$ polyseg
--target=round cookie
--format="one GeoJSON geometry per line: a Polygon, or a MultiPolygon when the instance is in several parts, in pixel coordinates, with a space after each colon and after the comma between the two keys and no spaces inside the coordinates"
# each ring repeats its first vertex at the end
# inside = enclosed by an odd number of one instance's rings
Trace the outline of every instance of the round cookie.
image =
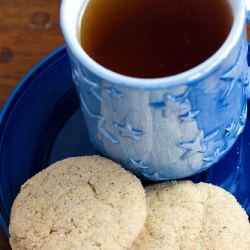
{"type": "Polygon", "coordinates": [[[201,183],[195,184],[190,181],[171,181],[151,185],[146,188],[147,210],[147,218],[144,228],[130,250],[175,250],[179,249],[186,250],[226,250],[236,250],[250,250],[250,226],[247,215],[236,200],[233,195],[221,188],[211,184],[201,183]]]}
{"type": "Polygon", "coordinates": [[[69,250],[79,249],[90,250],[94,249],[111,250],[128,249],[137,237],[144,225],[146,218],[146,203],[145,192],[139,179],[116,163],[103,157],[95,156],[86,156],[84,157],[76,157],[70,158],[57,162],[34,176],[23,185],[19,194],[16,198],[12,207],[10,224],[9,228],[10,234],[10,242],[12,249],[24,250],[28,249],[69,250]]]}

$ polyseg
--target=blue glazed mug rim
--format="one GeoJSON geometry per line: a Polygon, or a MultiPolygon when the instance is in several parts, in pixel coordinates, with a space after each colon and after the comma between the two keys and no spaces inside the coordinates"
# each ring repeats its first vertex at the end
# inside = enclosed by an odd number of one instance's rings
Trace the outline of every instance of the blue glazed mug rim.
{"type": "Polygon", "coordinates": [[[79,20],[84,9],[88,1],[80,0],[70,1],[72,0],[62,0],[60,12],[60,23],[68,51],[76,57],[80,64],[84,65],[89,70],[107,81],[120,86],[125,87],[139,89],[146,89],[150,90],[157,89],[162,89],[192,83],[212,73],[224,59],[226,59],[228,55],[239,39],[242,35],[246,20],[250,19],[250,17],[246,17],[246,9],[245,0],[234,1],[235,7],[233,11],[234,19],[232,28],[227,38],[221,47],[217,51],[217,52],[205,61],[197,66],[189,70],[176,75],[159,78],[138,78],[122,75],[105,68],[88,56],[81,47],[77,38],[79,25],[79,20]],[[73,12],[73,8],[77,8],[73,12]]]}

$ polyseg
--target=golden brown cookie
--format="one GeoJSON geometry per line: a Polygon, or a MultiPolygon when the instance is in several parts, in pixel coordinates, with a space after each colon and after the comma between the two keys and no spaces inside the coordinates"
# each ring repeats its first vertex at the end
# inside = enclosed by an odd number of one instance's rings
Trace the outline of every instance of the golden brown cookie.
{"type": "Polygon", "coordinates": [[[148,212],[145,226],[138,238],[134,243],[131,249],[136,250],[203,250],[250,250],[250,226],[247,215],[232,195],[223,189],[213,185],[203,183],[195,184],[190,181],[175,181],[173,182],[165,182],[151,185],[146,188],[146,193],[148,212]]]}
{"type": "Polygon", "coordinates": [[[101,249],[116,250],[129,248],[142,229],[144,225],[146,217],[146,203],[145,192],[140,182],[140,180],[117,164],[112,161],[102,157],[96,156],[88,156],[84,157],[76,157],[70,158],[57,162],[34,176],[23,185],[19,194],[16,198],[12,208],[10,225],[9,229],[10,233],[10,243],[13,249],[23,250],[30,249],[34,250],[38,249],[51,250],[64,250],[85,249],[83,250],[101,249]]]}

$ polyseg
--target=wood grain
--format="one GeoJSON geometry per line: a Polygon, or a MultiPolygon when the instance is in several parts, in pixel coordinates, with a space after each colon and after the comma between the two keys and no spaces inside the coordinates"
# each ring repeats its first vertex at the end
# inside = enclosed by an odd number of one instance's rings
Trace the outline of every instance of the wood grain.
{"type": "Polygon", "coordinates": [[[50,52],[64,43],[64,41],[60,30],[59,19],[60,0],[38,0],[34,1],[18,0],[0,0],[0,14],[1,18],[0,27],[0,59],[2,54],[1,51],[7,48],[12,52],[12,56],[4,62],[0,63],[0,107],[2,107],[7,98],[14,88],[27,72],[39,61],[50,52]]]}
{"type": "MultiPolygon", "coordinates": [[[[35,65],[48,54],[63,44],[65,43],[61,33],[59,19],[60,0],[38,0],[34,1],[20,0],[0,0],[0,15],[1,19],[0,26],[0,110],[10,94],[19,82],[28,72],[35,65]]],[[[11,250],[8,240],[0,228],[0,250],[11,250]]]]}
{"type": "MultiPolygon", "coordinates": [[[[27,72],[49,53],[64,43],[64,41],[60,30],[59,17],[60,0],[38,0],[34,1],[20,0],[0,0],[0,15],[1,19],[0,26],[0,110],[10,94],[27,72]]],[[[9,250],[11,249],[7,239],[1,228],[0,231],[0,250],[9,250]]],[[[250,34],[250,25],[248,25],[248,34],[250,34]]],[[[248,37],[250,41],[250,35],[248,37]]]]}

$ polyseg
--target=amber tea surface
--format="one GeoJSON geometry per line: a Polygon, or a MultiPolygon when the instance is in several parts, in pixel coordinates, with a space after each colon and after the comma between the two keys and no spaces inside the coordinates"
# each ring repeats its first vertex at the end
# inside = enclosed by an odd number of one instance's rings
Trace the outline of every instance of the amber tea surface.
{"type": "Polygon", "coordinates": [[[109,69],[118,73],[125,75],[142,78],[155,78],[173,75],[186,71],[200,64],[214,54],[221,46],[229,34],[233,21],[233,16],[231,8],[227,0],[156,0],[152,1],[146,0],[90,0],[85,10],[81,21],[80,42],[82,47],[90,57],[100,64],[109,69]]]}

